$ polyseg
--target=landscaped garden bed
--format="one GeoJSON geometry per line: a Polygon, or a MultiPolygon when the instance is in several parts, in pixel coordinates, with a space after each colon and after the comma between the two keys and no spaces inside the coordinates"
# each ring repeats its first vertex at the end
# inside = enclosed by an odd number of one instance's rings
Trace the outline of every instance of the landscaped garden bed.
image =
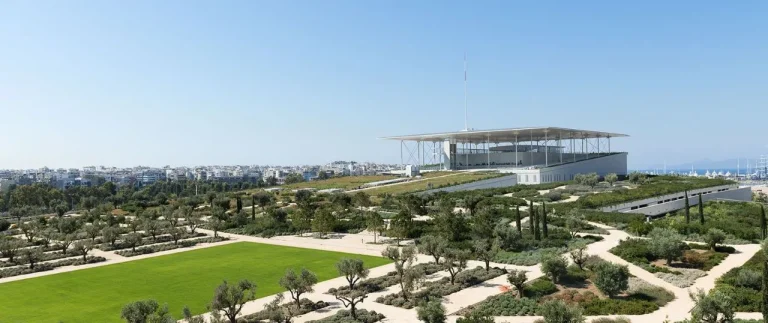
{"type": "MultiPolygon", "coordinates": [[[[392,271],[383,276],[362,280],[356,284],[355,288],[359,290],[363,290],[367,293],[372,293],[381,291],[391,286],[399,284],[399,280],[396,271],[392,271]]],[[[425,275],[431,275],[444,269],[444,268],[433,263],[426,264],[420,264],[410,267],[418,271],[423,271],[425,275]]],[[[344,292],[349,290],[349,286],[345,285],[337,288],[332,288],[326,293],[331,295],[333,290],[344,292]]]]}
{"type": "Polygon", "coordinates": [[[650,239],[629,239],[620,242],[618,246],[614,247],[610,252],[652,273],[656,276],[678,287],[683,288],[693,285],[696,279],[705,276],[706,272],[723,261],[729,255],[725,252],[734,250],[729,247],[715,248],[721,251],[703,250],[700,245],[690,245],[680,242],[679,249],[672,258],[676,261],[669,265],[668,260],[661,259],[659,250],[655,250],[650,239]]]}
{"type": "Polygon", "coordinates": [[[364,309],[356,310],[356,318],[353,318],[349,310],[341,310],[332,316],[323,319],[310,321],[307,323],[371,323],[378,322],[384,319],[386,317],[382,314],[378,313],[374,311],[368,311],[364,309]]]}
{"type": "Polygon", "coordinates": [[[455,283],[451,285],[449,277],[445,277],[436,281],[426,282],[421,289],[413,293],[407,299],[403,297],[402,293],[391,294],[377,298],[376,302],[408,309],[413,308],[419,304],[417,303],[426,299],[439,298],[452,294],[461,290],[481,283],[484,281],[506,274],[506,270],[501,268],[491,268],[487,271],[482,267],[476,267],[476,268],[463,271],[457,274],[455,279],[455,283]]]}
{"type": "Polygon", "coordinates": [[[737,312],[760,312],[762,302],[762,272],[765,261],[765,254],[761,251],[758,252],[743,265],[732,269],[726,273],[717,280],[715,289],[725,289],[729,290],[729,294],[732,298],[734,309],[737,312]]]}
{"type": "MultiPolygon", "coordinates": [[[[291,301],[283,304],[280,307],[291,311],[292,316],[296,316],[301,315],[321,309],[329,306],[329,303],[322,301],[314,302],[303,297],[300,302],[299,310],[297,312],[295,302],[291,301]]],[[[258,323],[270,320],[270,311],[264,310],[238,318],[238,323],[258,323]]]]}
{"type": "MultiPolygon", "coordinates": [[[[585,245],[604,239],[598,236],[584,236],[582,237],[561,239],[553,237],[536,244],[533,239],[527,240],[532,244],[529,246],[522,245],[518,247],[522,251],[500,251],[495,257],[493,262],[523,266],[531,266],[540,263],[542,259],[548,255],[557,254],[562,254],[579,247],[585,245]]],[[[564,232],[561,228],[556,231],[564,232]]]]}
{"type": "Polygon", "coordinates": [[[568,304],[577,304],[584,309],[584,315],[638,315],[650,313],[674,299],[674,295],[662,288],[654,286],[637,278],[629,277],[627,283],[628,288],[623,292],[612,297],[607,297],[594,285],[595,273],[589,270],[582,270],[575,266],[571,266],[561,278],[558,284],[553,284],[550,278],[544,277],[535,280],[525,286],[522,298],[512,291],[489,297],[483,301],[460,311],[456,314],[460,315],[499,316],[527,316],[540,315],[539,310],[540,305],[551,300],[561,300],[568,304]]]}
{"type": "Polygon", "coordinates": [[[106,261],[106,259],[102,257],[96,257],[88,256],[85,261],[81,257],[52,262],[38,263],[31,270],[28,266],[5,269],[0,270],[0,278],[3,278],[28,274],[52,270],[59,267],[68,266],[75,266],[106,261]]]}
{"type": "MultiPolygon", "coordinates": [[[[110,251],[128,249],[133,247],[129,244],[128,244],[123,241],[118,241],[114,246],[107,244],[103,244],[95,246],[99,249],[103,251],[110,251]]],[[[158,236],[154,239],[150,237],[146,237],[142,239],[142,245],[147,245],[163,243],[170,242],[174,239],[169,235],[164,235],[158,236]]],[[[188,233],[181,237],[181,239],[187,239],[199,237],[204,237],[208,235],[200,232],[193,233],[195,234],[188,233]]],[[[125,236],[120,237],[125,239],[125,236]]]]}
{"type": "Polygon", "coordinates": [[[203,243],[214,243],[229,240],[228,238],[222,237],[206,237],[204,238],[200,238],[188,240],[183,240],[176,243],[158,244],[140,247],[135,250],[123,250],[115,252],[117,254],[126,257],[131,257],[141,255],[182,248],[187,248],[203,243]]]}

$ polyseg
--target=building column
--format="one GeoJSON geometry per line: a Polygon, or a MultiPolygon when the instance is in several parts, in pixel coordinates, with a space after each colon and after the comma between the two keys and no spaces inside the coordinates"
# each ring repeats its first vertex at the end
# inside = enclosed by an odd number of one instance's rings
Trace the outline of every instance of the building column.
{"type": "Polygon", "coordinates": [[[549,166],[548,165],[548,135],[546,130],[545,133],[545,139],[544,143],[545,151],[545,167],[549,166]]]}
{"type": "Polygon", "coordinates": [[[519,162],[518,155],[518,137],[516,133],[515,140],[515,159],[514,164],[515,162],[515,167],[519,166],[518,165],[518,160],[519,162]]]}

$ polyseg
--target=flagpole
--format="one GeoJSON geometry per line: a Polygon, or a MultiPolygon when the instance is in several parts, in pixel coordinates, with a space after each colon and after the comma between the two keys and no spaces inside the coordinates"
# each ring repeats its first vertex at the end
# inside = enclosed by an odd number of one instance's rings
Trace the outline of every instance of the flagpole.
{"type": "Polygon", "coordinates": [[[468,129],[467,114],[467,70],[466,53],[464,53],[464,94],[465,98],[464,102],[465,114],[465,126],[464,130],[466,131],[470,130],[468,129]]]}

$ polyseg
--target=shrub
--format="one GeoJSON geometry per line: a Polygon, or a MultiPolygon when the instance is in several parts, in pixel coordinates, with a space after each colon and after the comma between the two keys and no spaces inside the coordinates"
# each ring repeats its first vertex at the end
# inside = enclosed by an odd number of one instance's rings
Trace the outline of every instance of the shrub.
{"type": "Polygon", "coordinates": [[[755,290],[761,290],[762,286],[762,273],[758,271],[749,269],[746,269],[739,271],[735,281],[735,286],[751,288],[755,290]]]}
{"type": "Polygon", "coordinates": [[[498,295],[492,296],[477,304],[470,307],[466,310],[470,311],[470,316],[535,316],[539,308],[537,301],[529,298],[521,298],[519,299],[511,293],[503,293],[498,295]]]}
{"type": "Polygon", "coordinates": [[[370,311],[363,309],[357,309],[356,312],[357,320],[353,319],[349,311],[347,310],[341,310],[332,316],[323,319],[310,321],[307,323],[372,323],[377,322],[383,320],[385,316],[374,311],[370,311]]]}
{"type": "Polygon", "coordinates": [[[650,248],[650,242],[645,239],[628,239],[620,242],[619,245],[611,249],[610,252],[629,262],[637,264],[640,263],[646,263],[657,259],[656,257],[650,248]]]}
{"type": "Polygon", "coordinates": [[[554,301],[547,302],[541,305],[539,309],[539,314],[543,316],[543,320],[538,320],[535,322],[550,323],[582,323],[586,321],[582,315],[582,309],[575,306],[569,306],[563,301],[556,300],[554,301]]]}
{"type": "Polygon", "coordinates": [[[592,323],[632,323],[630,322],[632,321],[625,317],[620,317],[616,318],[603,318],[594,319],[590,322],[592,323]]]}
{"type": "Polygon", "coordinates": [[[593,282],[598,289],[606,295],[611,298],[624,291],[628,288],[628,282],[629,274],[628,267],[606,262],[596,267],[595,275],[593,282]]]}
{"type": "MultiPolygon", "coordinates": [[[[280,305],[280,307],[286,308],[290,308],[292,314],[296,316],[301,315],[321,309],[329,306],[330,304],[323,301],[313,302],[309,299],[303,298],[300,302],[300,307],[299,311],[295,311],[295,303],[291,302],[280,305]]],[[[264,310],[238,318],[238,323],[258,323],[269,319],[270,314],[268,310],[264,310]]]]}
{"type": "Polygon", "coordinates": [[[544,296],[557,292],[557,288],[555,284],[550,280],[546,278],[542,277],[532,281],[530,284],[525,287],[524,292],[524,296],[533,299],[538,299],[544,296]]]}
{"type": "Polygon", "coordinates": [[[612,299],[600,299],[581,304],[583,305],[585,315],[610,315],[614,314],[629,315],[638,315],[647,314],[658,310],[659,306],[650,301],[640,300],[631,300],[631,301],[612,299]]]}

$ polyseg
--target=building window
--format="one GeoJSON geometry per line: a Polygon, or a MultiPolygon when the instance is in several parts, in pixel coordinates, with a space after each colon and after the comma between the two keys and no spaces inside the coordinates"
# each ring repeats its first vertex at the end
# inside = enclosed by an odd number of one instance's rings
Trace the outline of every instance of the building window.
{"type": "Polygon", "coordinates": [[[528,182],[528,175],[525,175],[524,178],[524,182],[528,182]]]}

